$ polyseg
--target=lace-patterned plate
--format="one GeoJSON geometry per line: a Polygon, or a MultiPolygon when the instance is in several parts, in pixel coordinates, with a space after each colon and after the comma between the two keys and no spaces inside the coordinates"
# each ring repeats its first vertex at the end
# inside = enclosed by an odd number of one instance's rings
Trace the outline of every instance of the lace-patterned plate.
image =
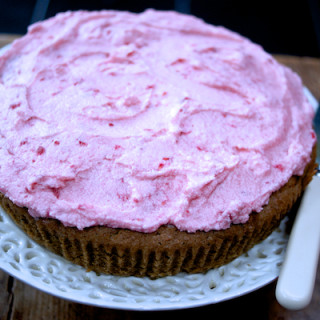
{"type": "Polygon", "coordinates": [[[187,308],[216,303],[237,297],[255,290],[271,282],[278,276],[288,238],[285,229],[286,220],[264,241],[229,264],[202,274],[187,275],[183,273],[173,276],[152,280],[148,278],[122,277],[107,275],[98,275],[94,272],[88,272],[83,268],[73,264],[45,249],[33,241],[17,227],[1,208],[0,213],[0,268],[20,280],[38,289],[58,297],[84,304],[117,309],[136,310],[167,310],[187,308]]]}

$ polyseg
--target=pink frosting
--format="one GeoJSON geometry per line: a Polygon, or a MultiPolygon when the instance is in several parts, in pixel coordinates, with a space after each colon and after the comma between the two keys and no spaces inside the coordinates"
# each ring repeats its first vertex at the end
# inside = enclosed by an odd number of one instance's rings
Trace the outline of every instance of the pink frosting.
{"type": "Polygon", "coordinates": [[[68,12],[31,26],[27,35],[12,44],[0,59],[0,191],[18,205],[27,207],[32,216],[60,219],[65,226],[75,226],[80,229],[95,225],[126,228],[143,232],[152,232],[162,225],[174,225],[179,229],[191,232],[228,228],[231,224],[245,223],[252,211],[260,212],[271,194],[285,184],[292,175],[302,175],[316,138],[312,128],[313,109],[305,99],[299,77],[290,70],[280,65],[257,45],[237,34],[220,27],[211,26],[196,18],[171,12],[148,10],[141,14],[111,11],[91,12],[68,12]]]}

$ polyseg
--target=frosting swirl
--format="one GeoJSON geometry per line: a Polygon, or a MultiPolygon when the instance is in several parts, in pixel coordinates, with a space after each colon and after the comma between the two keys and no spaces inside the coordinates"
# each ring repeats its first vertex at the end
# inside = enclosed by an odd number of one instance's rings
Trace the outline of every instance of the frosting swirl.
{"type": "Polygon", "coordinates": [[[227,228],[233,223],[245,223],[252,211],[260,212],[271,194],[285,184],[292,175],[301,175],[310,155],[316,138],[312,128],[313,111],[303,94],[301,79],[289,69],[279,64],[259,46],[237,34],[223,28],[209,25],[194,17],[171,12],[148,10],[140,14],[112,11],[88,12],[67,12],[31,26],[27,35],[16,41],[0,58],[0,191],[18,205],[27,207],[32,216],[59,219],[65,226],[75,226],[80,229],[95,225],[123,228],[144,232],[152,232],[162,225],[175,225],[178,229],[192,232],[227,228]]]}

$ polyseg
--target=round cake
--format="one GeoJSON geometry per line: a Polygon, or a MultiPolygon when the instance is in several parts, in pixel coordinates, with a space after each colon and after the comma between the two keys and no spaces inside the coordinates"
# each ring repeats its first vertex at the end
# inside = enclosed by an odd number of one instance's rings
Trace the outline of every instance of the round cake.
{"type": "Polygon", "coordinates": [[[160,277],[183,272],[203,272],[230,262],[269,235],[293,206],[313,176],[315,164],[315,134],[312,128],[313,111],[304,94],[301,80],[294,72],[278,63],[258,45],[227,29],[210,25],[194,17],[177,13],[148,10],[139,14],[108,10],[96,12],[79,11],[62,13],[45,21],[32,25],[25,36],[14,42],[0,57],[0,189],[3,208],[30,237],[45,247],[88,270],[115,275],[160,277]]]}

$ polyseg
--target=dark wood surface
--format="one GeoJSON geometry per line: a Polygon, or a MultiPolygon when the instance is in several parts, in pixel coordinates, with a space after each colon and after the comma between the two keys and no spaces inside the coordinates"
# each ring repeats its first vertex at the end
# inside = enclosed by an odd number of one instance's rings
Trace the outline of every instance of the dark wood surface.
{"type": "MultiPolygon", "coordinates": [[[[0,270],[0,320],[11,319],[54,320],[93,319],[97,320],[102,319],[154,319],[182,319],[188,316],[197,319],[236,319],[241,318],[262,320],[266,319],[289,320],[315,320],[320,319],[320,266],[318,269],[315,287],[312,300],[309,306],[302,310],[296,311],[290,311],[285,309],[278,304],[275,297],[275,291],[276,281],[256,291],[239,298],[217,304],[183,310],[169,311],[152,311],[144,312],[117,310],[88,306],[71,302],[51,296],[17,280],[0,270]]],[[[320,59],[307,57],[298,57],[277,55],[276,58],[282,63],[290,67],[300,75],[304,83],[318,100],[320,100],[320,59]]],[[[17,36],[0,35],[0,47],[12,42],[17,36]]]]}

